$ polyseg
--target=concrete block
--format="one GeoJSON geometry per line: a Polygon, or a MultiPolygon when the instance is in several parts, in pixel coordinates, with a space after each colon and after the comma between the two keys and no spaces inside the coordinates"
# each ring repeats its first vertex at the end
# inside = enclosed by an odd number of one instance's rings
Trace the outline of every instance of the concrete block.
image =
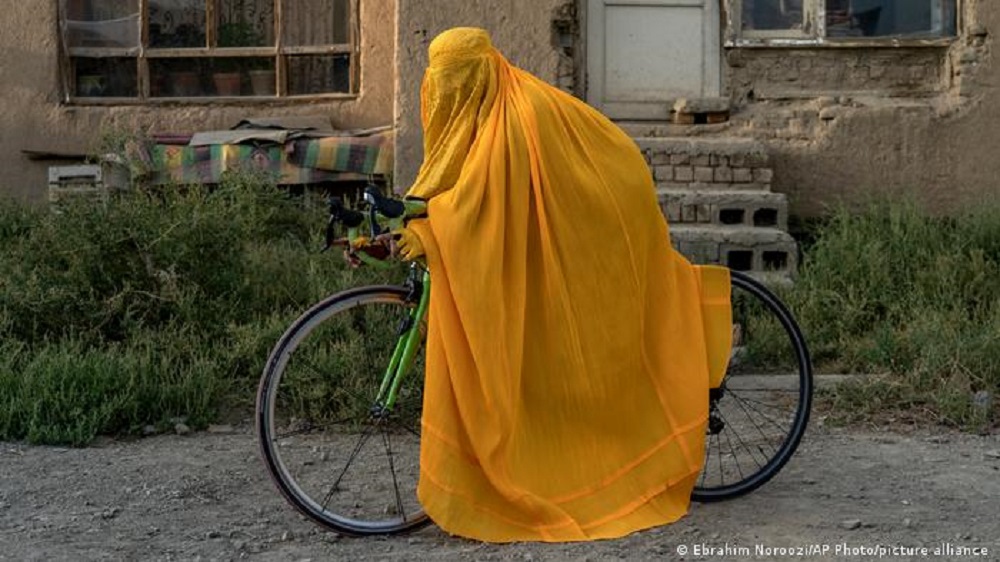
{"type": "Polygon", "coordinates": [[[663,206],[668,222],[680,222],[682,217],[681,210],[681,203],[677,201],[666,201],[663,206]]]}
{"type": "Polygon", "coordinates": [[[719,264],[719,244],[712,242],[682,242],[674,242],[676,249],[693,263],[698,264],[719,264]]]}
{"type": "Polygon", "coordinates": [[[696,205],[697,218],[697,222],[702,223],[711,223],[713,214],[710,205],[702,203],[696,205]]]}

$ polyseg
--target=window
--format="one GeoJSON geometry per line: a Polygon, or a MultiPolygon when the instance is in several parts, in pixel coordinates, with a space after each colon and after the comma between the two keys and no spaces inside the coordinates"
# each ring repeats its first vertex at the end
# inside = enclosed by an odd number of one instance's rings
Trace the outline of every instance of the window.
{"type": "Polygon", "coordinates": [[[923,40],[953,37],[956,32],[956,0],[731,0],[732,26],[737,40],[765,40],[813,42],[863,40],[880,41],[923,40]]]}
{"type": "Polygon", "coordinates": [[[63,71],[67,99],[85,102],[144,100],[202,100],[206,98],[273,99],[278,97],[340,95],[357,93],[356,18],[357,0],[60,0],[60,26],[65,57],[63,71]]]}

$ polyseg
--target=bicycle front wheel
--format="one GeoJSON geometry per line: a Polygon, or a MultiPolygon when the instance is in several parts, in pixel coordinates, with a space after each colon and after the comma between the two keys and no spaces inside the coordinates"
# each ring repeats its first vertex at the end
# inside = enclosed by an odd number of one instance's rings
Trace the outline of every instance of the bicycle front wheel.
{"type": "Polygon", "coordinates": [[[691,498],[701,502],[719,501],[746,494],[767,482],[788,462],[802,438],[808,421],[812,395],[812,369],[806,343],[794,319],[782,302],[766,287],[746,274],[733,271],[731,296],[733,317],[733,345],[728,369],[719,389],[710,389],[708,422],[703,469],[691,498]]]}
{"type": "Polygon", "coordinates": [[[317,304],[294,322],[279,341],[268,359],[258,390],[256,416],[258,440],[264,462],[279,491],[295,508],[322,526],[347,535],[393,534],[415,530],[430,522],[417,501],[416,488],[419,472],[419,450],[423,379],[423,354],[420,350],[409,373],[404,378],[393,407],[389,410],[376,400],[399,335],[407,329],[413,303],[404,287],[372,286],[336,294],[317,304]]]}

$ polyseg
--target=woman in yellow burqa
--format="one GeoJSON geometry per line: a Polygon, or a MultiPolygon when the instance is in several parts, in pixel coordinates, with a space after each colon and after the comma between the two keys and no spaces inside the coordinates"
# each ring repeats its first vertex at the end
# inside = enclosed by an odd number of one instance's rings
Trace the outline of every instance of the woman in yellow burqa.
{"type": "Polygon", "coordinates": [[[419,499],[433,521],[450,533],[487,541],[571,541],[609,538],[678,520],[687,510],[693,485],[703,463],[710,372],[718,378],[728,356],[728,276],[723,269],[695,268],[672,249],[647,165],[633,141],[594,109],[506,62],[483,30],[458,27],[434,39],[421,94],[425,160],[409,196],[428,200],[428,218],[411,221],[401,233],[400,249],[406,259],[425,254],[432,280],[426,359],[419,499]]]}

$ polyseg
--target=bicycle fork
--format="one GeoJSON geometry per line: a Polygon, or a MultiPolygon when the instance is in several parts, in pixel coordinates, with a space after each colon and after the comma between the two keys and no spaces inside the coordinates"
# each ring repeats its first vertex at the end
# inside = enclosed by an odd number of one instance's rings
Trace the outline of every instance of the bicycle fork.
{"type": "Polygon", "coordinates": [[[428,271],[417,263],[412,263],[405,285],[408,291],[406,301],[415,304],[406,317],[402,318],[397,329],[397,341],[388,366],[385,372],[371,413],[373,418],[379,419],[388,416],[392,411],[397,398],[399,389],[406,375],[410,370],[421,344],[421,326],[426,315],[430,296],[430,281],[428,271]]]}

